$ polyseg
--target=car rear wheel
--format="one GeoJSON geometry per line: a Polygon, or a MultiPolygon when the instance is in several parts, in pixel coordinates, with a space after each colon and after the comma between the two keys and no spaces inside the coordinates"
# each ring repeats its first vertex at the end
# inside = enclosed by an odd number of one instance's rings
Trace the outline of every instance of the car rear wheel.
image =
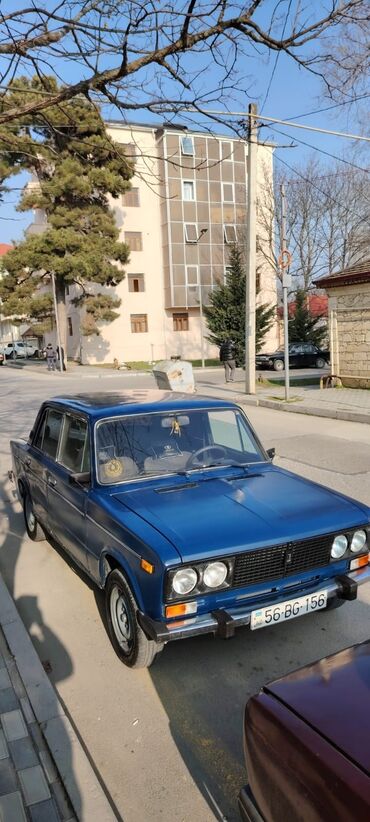
{"type": "Polygon", "coordinates": [[[45,539],[45,534],[43,529],[37,520],[34,513],[32,501],[28,493],[26,493],[24,497],[23,506],[25,523],[26,527],[27,533],[30,539],[34,541],[41,541],[45,539]]]}
{"type": "Polygon", "coordinates": [[[325,368],[326,364],[325,358],[319,357],[316,360],[316,368],[321,369],[325,368]]]}
{"type": "Polygon", "coordinates": [[[10,358],[14,360],[17,358],[17,354],[15,350],[13,350],[10,355],[10,358]]]}
{"type": "Polygon", "coordinates": [[[275,371],[282,371],[284,368],[284,363],[282,360],[278,359],[274,361],[273,366],[273,367],[275,371]]]}
{"type": "Polygon", "coordinates": [[[148,639],[139,624],[136,616],[137,610],[137,605],[130,588],[123,574],[117,570],[113,570],[108,577],[105,590],[106,602],[106,614],[109,636],[114,649],[121,661],[130,668],[145,668],[151,665],[156,655],[162,648],[152,640],[148,639]]]}

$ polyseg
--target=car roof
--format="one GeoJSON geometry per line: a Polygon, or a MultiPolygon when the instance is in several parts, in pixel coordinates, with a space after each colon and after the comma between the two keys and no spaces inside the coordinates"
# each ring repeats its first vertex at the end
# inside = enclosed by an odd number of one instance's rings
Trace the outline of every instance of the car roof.
{"type": "Polygon", "coordinates": [[[56,404],[70,410],[84,413],[96,419],[132,413],[149,413],[159,411],[169,412],[205,408],[214,408],[237,407],[234,403],[224,400],[216,399],[196,394],[186,394],[178,392],[150,389],[144,390],[135,389],[123,391],[84,393],[57,396],[46,402],[45,405],[56,404]]]}

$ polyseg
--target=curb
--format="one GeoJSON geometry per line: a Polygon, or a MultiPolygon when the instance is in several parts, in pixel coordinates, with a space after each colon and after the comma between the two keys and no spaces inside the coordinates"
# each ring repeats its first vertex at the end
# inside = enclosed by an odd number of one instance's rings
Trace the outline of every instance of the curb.
{"type": "Polygon", "coordinates": [[[0,574],[0,623],[11,653],[14,658],[33,710],[56,766],[77,818],[81,822],[89,822],[94,819],[104,822],[117,822],[117,818],[110,804],[70,721],[65,713],[57,695],[45,672],[16,608],[15,604],[0,574]]]}
{"type": "Polygon", "coordinates": [[[300,406],[295,403],[288,405],[271,400],[255,398],[244,398],[240,399],[235,397],[235,401],[241,405],[259,406],[286,412],[329,418],[366,424],[370,424],[370,413],[364,413],[352,411],[343,411],[335,408],[330,409],[312,406],[300,406]]]}

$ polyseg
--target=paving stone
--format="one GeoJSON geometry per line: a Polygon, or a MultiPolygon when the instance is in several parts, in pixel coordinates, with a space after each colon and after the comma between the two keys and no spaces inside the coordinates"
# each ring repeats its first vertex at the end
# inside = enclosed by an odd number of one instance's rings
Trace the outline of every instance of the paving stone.
{"type": "Polygon", "coordinates": [[[30,724],[28,728],[36,747],[38,751],[46,750],[46,744],[37,722],[34,722],[30,724]]]}
{"type": "Polygon", "coordinates": [[[6,668],[0,668],[0,690],[3,691],[3,690],[11,688],[11,681],[8,672],[6,668]]]}
{"type": "Polygon", "coordinates": [[[20,792],[18,791],[0,797],[0,818],[2,822],[27,822],[22,799],[20,792]]]}
{"type": "Polygon", "coordinates": [[[0,669],[6,667],[6,663],[4,657],[2,653],[0,653],[0,669]]]}
{"type": "Polygon", "coordinates": [[[6,738],[9,741],[20,739],[28,736],[27,728],[20,709],[1,714],[1,718],[2,724],[6,738]]]}
{"type": "Polygon", "coordinates": [[[16,768],[17,769],[24,769],[39,764],[39,761],[34,746],[30,737],[28,737],[9,742],[9,750],[16,768]]]}
{"type": "Polygon", "coordinates": [[[39,756],[49,783],[55,782],[58,778],[58,774],[53,761],[48,751],[46,750],[44,751],[40,751],[39,756]]]}
{"type": "Polygon", "coordinates": [[[58,812],[54,803],[53,799],[49,799],[42,802],[32,805],[29,809],[30,815],[33,822],[60,822],[60,816],[58,812]]]}
{"type": "Polygon", "coordinates": [[[7,759],[0,760],[0,796],[16,791],[18,787],[15,770],[12,762],[9,756],[7,759]]]}
{"type": "Polygon", "coordinates": [[[33,712],[29,701],[27,697],[26,696],[20,698],[20,702],[23,713],[27,723],[29,724],[35,721],[35,717],[33,712]]]}
{"type": "Polygon", "coordinates": [[[50,798],[50,791],[41,765],[36,766],[18,771],[18,775],[23,791],[25,798],[25,805],[31,805],[50,798]]]}
{"type": "Polygon", "coordinates": [[[0,692],[0,714],[18,709],[19,705],[17,697],[13,688],[7,688],[7,689],[0,692]]]}
{"type": "Polygon", "coordinates": [[[14,689],[19,699],[22,697],[25,697],[26,693],[24,686],[19,674],[14,658],[8,665],[8,670],[11,681],[14,689]]]}
{"type": "Polygon", "coordinates": [[[0,730],[0,760],[8,757],[10,755],[9,754],[4,734],[2,730],[0,730]]]}

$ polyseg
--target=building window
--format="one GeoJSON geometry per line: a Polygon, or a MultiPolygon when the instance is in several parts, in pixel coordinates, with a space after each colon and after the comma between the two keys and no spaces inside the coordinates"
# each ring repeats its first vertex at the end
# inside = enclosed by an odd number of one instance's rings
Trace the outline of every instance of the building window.
{"type": "Polygon", "coordinates": [[[122,194],[122,205],[126,207],[140,207],[139,194],[139,188],[136,187],[129,190],[122,194]]]}
{"type": "Polygon", "coordinates": [[[198,239],[198,229],[197,224],[185,224],[184,228],[185,238],[185,242],[193,244],[197,243],[198,239]]]}
{"type": "Polygon", "coordinates": [[[148,333],[148,323],[146,314],[130,314],[131,328],[131,333],[148,333]]]}
{"type": "Polygon", "coordinates": [[[128,291],[131,292],[137,293],[145,291],[144,274],[128,274],[128,291]]]}
{"type": "Polygon", "coordinates": [[[227,244],[233,244],[237,242],[237,234],[235,225],[231,224],[225,224],[224,227],[224,242],[227,244]]]}
{"type": "Polygon", "coordinates": [[[224,273],[224,284],[227,284],[229,276],[230,275],[232,271],[232,267],[230,266],[225,266],[224,273]]]}
{"type": "Polygon", "coordinates": [[[190,136],[186,135],[186,136],[181,137],[181,152],[183,155],[190,156],[194,156],[194,140],[192,136],[190,136]]]}
{"type": "Polygon", "coordinates": [[[181,313],[173,313],[173,331],[189,331],[189,326],[188,313],[185,312],[181,313]]]}
{"type": "Polygon", "coordinates": [[[194,201],[195,199],[195,185],[194,181],[184,180],[182,182],[182,188],[183,200],[186,201],[194,201]]]}
{"type": "Polygon", "coordinates": [[[220,146],[220,159],[223,161],[232,161],[232,143],[228,141],[221,141],[220,146]]]}
{"type": "Polygon", "coordinates": [[[138,232],[126,231],[125,234],[125,242],[129,247],[131,251],[142,251],[142,233],[138,232]]]}
{"type": "Polygon", "coordinates": [[[234,185],[231,183],[225,183],[225,181],[222,185],[223,193],[223,202],[234,202],[234,185]]]}
{"type": "Polygon", "coordinates": [[[69,336],[73,336],[73,330],[72,319],[71,317],[67,317],[68,329],[69,336]]]}
{"type": "Polygon", "coordinates": [[[191,265],[187,265],[189,266],[186,266],[186,285],[189,286],[194,286],[199,284],[199,271],[198,266],[191,265]]]}

